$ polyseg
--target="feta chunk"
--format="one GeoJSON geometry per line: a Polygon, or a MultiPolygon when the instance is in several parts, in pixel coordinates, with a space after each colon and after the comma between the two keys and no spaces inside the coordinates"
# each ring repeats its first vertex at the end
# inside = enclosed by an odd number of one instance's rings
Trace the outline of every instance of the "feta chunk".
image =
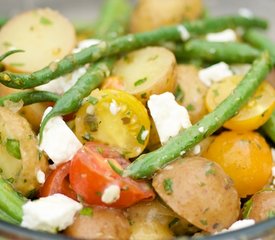
{"type": "Polygon", "coordinates": [[[182,41],[186,41],[190,38],[190,34],[186,28],[182,25],[179,25],[177,28],[177,29],[180,34],[182,41]]]}
{"type": "Polygon", "coordinates": [[[206,35],[206,39],[207,41],[216,42],[228,42],[233,41],[233,42],[237,40],[237,36],[235,32],[231,29],[227,29],[221,32],[214,33],[210,33],[206,35]]]}
{"type": "MultiPolygon", "coordinates": [[[[58,116],[50,119],[46,125],[44,129],[42,141],[40,145],[40,149],[45,151],[49,157],[54,163],[56,165],[66,162],[72,159],[75,154],[82,146],[82,144],[71,130],[66,124],[60,116],[58,116]]],[[[44,113],[43,119],[47,115],[52,108],[48,107],[44,113]]]]}
{"type": "Polygon", "coordinates": [[[36,174],[36,176],[38,183],[43,184],[45,183],[45,173],[41,170],[39,169],[36,174]]]}
{"type": "Polygon", "coordinates": [[[251,219],[245,219],[243,220],[239,220],[233,223],[228,229],[224,229],[219,232],[214,233],[216,234],[224,233],[226,232],[238,230],[243,228],[251,226],[255,224],[255,220],[251,219]]]}
{"type": "Polygon", "coordinates": [[[66,196],[61,194],[55,194],[50,196],[33,201],[29,201],[23,205],[22,210],[23,208],[23,219],[21,225],[22,226],[30,229],[50,232],[54,232],[58,231],[63,230],[73,223],[74,217],[75,214],[82,209],[82,205],[66,196]]]}
{"type": "Polygon", "coordinates": [[[112,114],[112,115],[116,115],[120,110],[120,107],[118,106],[116,101],[115,100],[112,100],[111,104],[110,102],[110,106],[109,109],[112,114]]]}
{"type": "Polygon", "coordinates": [[[102,41],[98,39],[86,39],[84,40],[83,40],[79,42],[77,47],[73,50],[73,53],[77,53],[84,49],[94,45],[97,45],[98,44],[102,41]]]}
{"type": "Polygon", "coordinates": [[[193,149],[193,154],[197,155],[200,154],[201,150],[201,147],[198,143],[193,149]]]}
{"type": "Polygon", "coordinates": [[[201,69],[199,72],[199,78],[206,86],[210,87],[213,82],[217,82],[220,81],[226,77],[232,76],[233,74],[229,67],[230,66],[223,62],[221,62],[216,64],[215,64],[207,68],[201,69]]]}
{"type": "Polygon", "coordinates": [[[101,198],[101,201],[107,204],[111,204],[117,201],[120,197],[120,187],[117,185],[111,185],[107,187],[104,191],[101,198]]]}
{"type": "Polygon", "coordinates": [[[149,109],[152,117],[155,123],[158,134],[160,138],[162,144],[168,141],[169,138],[177,135],[181,129],[185,129],[191,126],[191,123],[189,117],[188,112],[185,107],[178,104],[175,100],[175,96],[170,92],[166,92],[159,95],[151,95],[148,104],[149,109]]]}
{"type": "Polygon", "coordinates": [[[240,8],[238,11],[239,15],[246,18],[250,18],[254,17],[254,13],[249,9],[245,8],[240,8]]]}

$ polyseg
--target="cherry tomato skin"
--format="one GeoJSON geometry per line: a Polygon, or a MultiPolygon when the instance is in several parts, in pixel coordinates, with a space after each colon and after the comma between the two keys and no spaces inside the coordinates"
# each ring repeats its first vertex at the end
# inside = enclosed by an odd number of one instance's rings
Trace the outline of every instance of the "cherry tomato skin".
{"type": "Polygon", "coordinates": [[[240,197],[246,197],[247,195],[251,195],[262,189],[268,182],[271,175],[272,161],[272,157],[270,148],[261,135],[255,132],[244,132],[226,131],[216,137],[214,141],[210,145],[207,150],[203,155],[210,160],[216,161],[233,180],[240,197]]]}
{"type": "Polygon", "coordinates": [[[70,186],[69,179],[70,162],[66,162],[58,166],[55,170],[51,172],[49,176],[47,177],[45,182],[40,190],[40,194],[39,192],[40,197],[44,197],[55,194],[56,193],[61,193],[75,200],[77,200],[77,196],[70,186]]]}
{"type": "Polygon", "coordinates": [[[77,153],[72,160],[70,168],[70,182],[73,189],[85,203],[92,205],[98,205],[119,208],[126,208],[142,200],[154,198],[154,193],[147,183],[143,181],[138,182],[128,178],[123,178],[110,167],[108,160],[116,164],[120,169],[122,165],[126,166],[129,163],[119,155],[114,154],[114,152],[98,146],[102,146],[102,144],[97,145],[88,141],[77,153]],[[120,196],[118,200],[110,204],[103,203],[101,199],[104,190],[111,185],[117,185],[120,189],[120,196]]]}

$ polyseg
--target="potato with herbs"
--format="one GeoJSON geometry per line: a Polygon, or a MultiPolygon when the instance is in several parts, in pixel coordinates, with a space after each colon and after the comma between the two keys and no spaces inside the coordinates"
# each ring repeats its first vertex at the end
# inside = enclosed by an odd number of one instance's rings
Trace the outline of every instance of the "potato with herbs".
{"type": "MultiPolygon", "coordinates": [[[[73,25],[63,16],[57,12],[48,8],[38,9],[25,12],[16,16],[6,23],[0,31],[0,55],[12,49],[20,49],[25,51],[23,52],[14,54],[5,59],[3,62],[6,68],[11,71],[20,72],[34,72],[44,67],[53,61],[60,59],[69,54],[75,46],[76,40],[75,31],[73,25]]],[[[52,64],[53,71],[56,64],[52,64]]]]}
{"type": "Polygon", "coordinates": [[[149,99],[150,95],[155,94],[159,94],[167,91],[174,92],[176,83],[175,78],[175,71],[176,61],[175,57],[173,53],[167,49],[162,47],[147,47],[142,49],[131,52],[123,57],[115,63],[112,74],[120,78],[124,86],[123,90],[135,96],[144,103],[149,99]]]}
{"type": "Polygon", "coordinates": [[[198,70],[195,66],[191,65],[187,65],[179,64],[176,69],[176,74],[177,88],[175,93],[177,101],[187,109],[190,117],[191,122],[194,123],[201,119],[207,112],[204,99],[207,92],[207,87],[203,84],[199,78],[198,74],[198,70]]]}
{"type": "Polygon", "coordinates": [[[201,157],[192,157],[188,158],[180,158],[158,172],[153,178],[153,187],[166,204],[170,207],[180,216],[197,227],[205,231],[213,233],[228,227],[239,218],[240,206],[240,202],[237,191],[233,186],[233,182],[218,164],[201,157]]]}
{"type": "Polygon", "coordinates": [[[133,13],[131,20],[130,28],[132,32],[140,32],[152,30],[160,27],[179,23],[185,20],[192,20],[198,18],[202,13],[203,8],[201,0],[168,0],[139,0],[137,5],[133,13]]]}
{"type": "Polygon", "coordinates": [[[243,209],[243,216],[244,218],[253,219],[257,222],[258,222],[271,218],[275,217],[275,190],[269,189],[268,190],[264,190],[257,193],[253,195],[251,199],[247,201],[243,209]]]}
{"type": "Polygon", "coordinates": [[[114,239],[128,240],[131,234],[129,222],[121,210],[109,208],[93,207],[95,208],[84,208],[76,218],[73,224],[65,230],[65,234],[72,237],[84,239],[107,239],[111,240],[114,239]]]}
{"type": "Polygon", "coordinates": [[[27,195],[31,192],[38,189],[39,185],[37,178],[37,172],[40,170],[46,172],[48,163],[46,158],[38,151],[38,142],[29,124],[26,119],[6,108],[0,106],[0,132],[1,136],[0,155],[0,163],[1,175],[5,178],[10,180],[17,191],[21,192],[22,194],[27,195]]]}

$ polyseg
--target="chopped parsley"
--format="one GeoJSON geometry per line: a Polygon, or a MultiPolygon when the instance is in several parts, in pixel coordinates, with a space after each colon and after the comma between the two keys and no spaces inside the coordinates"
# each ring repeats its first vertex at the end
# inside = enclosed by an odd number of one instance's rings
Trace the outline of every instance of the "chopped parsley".
{"type": "Polygon", "coordinates": [[[40,23],[43,25],[52,25],[53,23],[51,20],[43,16],[40,18],[40,23]]]}
{"type": "Polygon", "coordinates": [[[144,128],[143,124],[137,136],[137,140],[139,144],[144,144],[146,137],[144,140],[142,136],[142,135],[145,130],[145,126],[144,128]]]}
{"type": "Polygon", "coordinates": [[[20,142],[18,140],[14,139],[7,139],[6,145],[6,149],[9,154],[17,159],[21,159],[20,142]]]}
{"type": "Polygon", "coordinates": [[[164,178],[163,185],[164,189],[166,193],[166,194],[171,195],[173,192],[173,182],[171,178],[166,178],[165,180],[164,178]]]}
{"type": "Polygon", "coordinates": [[[144,78],[137,80],[134,84],[134,86],[140,86],[141,85],[147,81],[147,77],[144,77],[144,78]]]}
{"type": "Polygon", "coordinates": [[[94,97],[90,96],[87,98],[87,101],[93,105],[97,104],[98,103],[98,99],[94,97]]]}
{"type": "Polygon", "coordinates": [[[213,91],[214,97],[218,97],[219,95],[219,91],[217,89],[213,89],[213,91]]]}
{"type": "Polygon", "coordinates": [[[87,216],[92,216],[93,214],[93,209],[88,207],[83,208],[80,212],[80,215],[87,216]]]}
{"type": "Polygon", "coordinates": [[[186,108],[188,111],[194,111],[195,109],[194,105],[190,104],[188,104],[186,108]]]}
{"type": "Polygon", "coordinates": [[[208,223],[207,220],[202,219],[201,218],[200,223],[205,226],[209,224],[208,223]]]}
{"type": "Polygon", "coordinates": [[[175,98],[177,102],[183,102],[184,98],[184,93],[180,87],[181,86],[177,86],[175,92],[175,98]]]}

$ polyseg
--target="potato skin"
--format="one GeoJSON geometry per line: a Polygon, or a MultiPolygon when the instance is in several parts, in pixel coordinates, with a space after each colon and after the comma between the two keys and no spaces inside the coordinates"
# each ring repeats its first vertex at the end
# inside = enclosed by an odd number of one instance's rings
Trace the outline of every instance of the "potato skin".
{"type": "Polygon", "coordinates": [[[201,0],[148,0],[139,0],[137,5],[133,13],[131,20],[130,28],[132,32],[140,32],[152,30],[162,26],[165,26],[179,23],[185,20],[192,20],[198,18],[202,13],[203,6],[201,0]]]}
{"type": "Polygon", "coordinates": [[[38,142],[29,124],[26,119],[6,108],[0,106],[0,131],[1,135],[0,156],[0,167],[2,170],[2,176],[5,178],[13,179],[13,185],[17,191],[21,192],[22,194],[26,196],[32,191],[38,189],[39,185],[36,175],[38,170],[42,170],[45,173],[48,168],[48,162],[43,154],[39,153],[38,148],[38,142]],[[8,152],[6,143],[8,139],[13,139],[18,141],[20,145],[21,158],[17,159],[8,152]]]}
{"type": "Polygon", "coordinates": [[[178,100],[180,104],[187,108],[190,118],[190,119],[193,124],[200,120],[207,112],[204,99],[206,95],[207,91],[207,87],[200,81],[198,74],[198,70],[195,66],[189,65],[185,65],[181,64],[176,67],[176,80],[179,88],[183,94],[183,98],[178,100]]]}
{"type": "Polygon", "coordinates": [[[259,222],[267,219],[271,217],[274,217],[275,213],[275,191],[273,190],[264,190],[266,191],[261,191],[253,195],[252,199],[251,197],[252,204],[250,209],[247,217],[245,218],[253,219],[257,222],[259,222]]]}
{"type": "Polygon", "coordinates": [[[77,238],[86,239],[115,239],[128,240],[131,234],[130,230],[130,226],[128,221],[121,210],[108,208],[94,207],[92,216],[77,215],[75,220],[73,224],[66,229],[64,233],[69,236],[77,238]]]}
{"type": "Polygon", "coordinates": [[[182,158],[178,159],[157,173],[153,179],[153,186],[161,198],[180,216],[199,228],[211,233],[216,232],[228,227],[238,219],[240,208],[240,202],[237,191],[233,186],[232,180],[227,176],[219,165],[204,158],[198,157],[192,157],[188,158],[182,158]]]}

